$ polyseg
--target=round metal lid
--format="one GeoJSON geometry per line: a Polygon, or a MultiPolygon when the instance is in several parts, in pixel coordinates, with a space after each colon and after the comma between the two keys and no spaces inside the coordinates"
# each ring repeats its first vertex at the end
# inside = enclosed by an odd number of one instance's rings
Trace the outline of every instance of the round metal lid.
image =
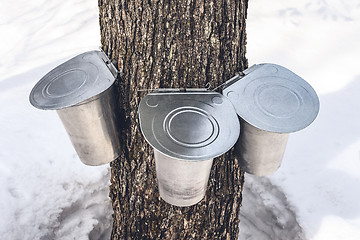
{"type": "Polygon", "coordinates": [[[233,104],[239,116],[252,125],[260,129],[271,132],[284,133],[294,132],[303,129],[312,123],[318,114],[319,108],[319,100],[315,91],[307,82],[289,70],[281,66],[273,64],[260,64],[252,67],[247,70],[244,77],[224,89],[223,94],[228,97],[233,104]]]}
{"type": "Polygon", "coordinates": [[[97,51],[91,51],[79,55],[56,67],[39,80],[32,90],[29,98],[32,105],[37,108],[46,110],[51,109],[56,110],[75,105],[101,93],[110,87],[114,83],[116,76],[114,68],[103,52],[97,51]]]}
{"type": "Polygon", "coordinates": [[[196,161],[210,159],[221,155],[230,149],[236,142],[239,136],[240,131],[240,127],[237,115],[230,101],[221,94],[213,92],[172,92],[162,93],[151,93],[145,96],[140,103],[139,108],[139,117],[141,130],[145,138],[151,146],[167,156],[187,160],[192,160],[196,161]]]}

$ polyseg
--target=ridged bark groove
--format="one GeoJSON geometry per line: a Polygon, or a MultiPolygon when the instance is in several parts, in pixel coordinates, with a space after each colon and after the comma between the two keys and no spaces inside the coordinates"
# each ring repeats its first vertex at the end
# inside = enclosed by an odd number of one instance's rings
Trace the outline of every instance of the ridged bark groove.
{"type": "Polygon", "coordinates": [[[111,176],[110,197],[113,203],[113,222],[112,239],[237,239],[239,228],[239,214],[242,198],[242,190],[244,175],[238,163],[232,155],[232,151],[214,160],[207,191],[204,200],[193,206],[184,208],[172,206],[164,202],[159,196],[152,150],[142,136],[139,127],[137,107],[145,93],[137,90],[153,88],[179,88],[204,87],[209,84],[214,87],[219,85],[231,77],[237,72],[246,68],[245,48],[246,42],[245,25],[247,6],[247,0],[136,0],[132,1],[120,0],[99,0],[101,39],[102,47],[111,59],[115,60],[118,68],[122,71],[122,76],[118,84],[119,106],[122,115],[120,120],[122,149],[121,156],[111,164],[111,176]]]}

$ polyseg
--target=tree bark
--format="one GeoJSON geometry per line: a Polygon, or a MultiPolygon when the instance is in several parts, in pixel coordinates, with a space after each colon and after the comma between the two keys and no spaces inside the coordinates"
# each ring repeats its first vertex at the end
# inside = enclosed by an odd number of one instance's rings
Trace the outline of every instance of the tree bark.
{"type": "Polygon", "coordinates": [[[113,220],[112,239],[237,239],[239,230],[239,214],[242,198],[242,190],[244,174],[234,157],[232,151],[214,160],[205,198],[199,203],[190,207],[176,207],[166,203],[159,196],[152,148],[146,142],[140,132],[137,109],[139,102],[145,93],[137,90],[156,88],[180,88],[204,87],[208,84],[215,87],[232,77],[237,72],[244,70],[247,66],[245,55],[246,36],[245,27],[247,0],[135,0],[131,1],[121,0],[99,0],[101,39],[102,47],[109,57],[117,62],[118,69],[122,71],[122,76],[117,85],[119,96],[119,107],[121,111],[121,137],[122,149],[121,156],[111,164],[111,178],[110,195],[113,205],[113,220]]]}

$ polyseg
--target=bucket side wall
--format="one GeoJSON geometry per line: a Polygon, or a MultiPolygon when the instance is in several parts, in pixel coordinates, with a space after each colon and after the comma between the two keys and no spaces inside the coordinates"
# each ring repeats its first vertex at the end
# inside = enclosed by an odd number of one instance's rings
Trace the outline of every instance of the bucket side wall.
{"type": "Polygon", "coordinates": [[[59,110],[57,112],[65,128],[76,151],[80,159],[84,164],[94,166],[109,163],[118,157],[120,149],[119,138],[119,132],[116,127],[117,115],[114,106],[114,88],[112,87],[94,98],[93,100],[80,103],[80,104],[59,110]]]}
{"type": "Polygon", "coordinates": [[[156,150],[154,150],[155,162],[160,195],[166,202],[176,206],[190,206],[195,204],[202,200],[205,195],[209,177],[213,161],[213,159],[211,159],[200,161],[189,161],[168,157],[156,150]]]}
{"type": "Polygon", "coordinates": [[[280,167],[286,147],[289,134],[285,134],[269,132],[261,130],[249,124],[241,119],[241,130],[240,137],[236,145],[236,152],[239,159],[241,165],[247,173],[259,176],[264,176],[269,175],[273,173],[280,167]]]}

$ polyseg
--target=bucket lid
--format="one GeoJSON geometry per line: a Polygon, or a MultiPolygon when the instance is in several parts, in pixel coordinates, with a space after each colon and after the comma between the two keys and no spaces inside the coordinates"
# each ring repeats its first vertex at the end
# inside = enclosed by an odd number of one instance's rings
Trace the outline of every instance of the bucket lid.
{"type": "Polygon", "coordinates": [[[32,105],[37,108],[46,110],[50,109],[55,110],[60,109],[78,104],[107,90],[115,81],[117,73],[116,69],[103,51],[90,51],[81,54],[56,67],[39,80],[32,90],[29,98],[32,105]]]}
{"type": "Polygon", "coordinates": [[[170,157],[186,160],[192,160],[197,161],[210,159],[221,155],[230,149],[236,142],[239,136],[240,130],[240,126],[237,115],[230,101],[222,95],[215,92],[201,91],[187,92],[158,92],[150,93],[143,98],[139,106],[139,115],[141,131],[149,144],[158,151],[170,157]]]}
{"type": "Polygon", "coordinates": [[[244,71],[245,76],[235,78],[231,81],[229,80],[230,85],[223,90],[223,94],[228,97],[233,104],[238,115],[250,124],[262,130],[279,133],[288,133],[300,130],[311,124],[317,116],[319,109],[319,100],[317,95],[313,88],[304,80],[289,70],[281,66],[273,64],[260,64],[255,65],[244,71]]]}

